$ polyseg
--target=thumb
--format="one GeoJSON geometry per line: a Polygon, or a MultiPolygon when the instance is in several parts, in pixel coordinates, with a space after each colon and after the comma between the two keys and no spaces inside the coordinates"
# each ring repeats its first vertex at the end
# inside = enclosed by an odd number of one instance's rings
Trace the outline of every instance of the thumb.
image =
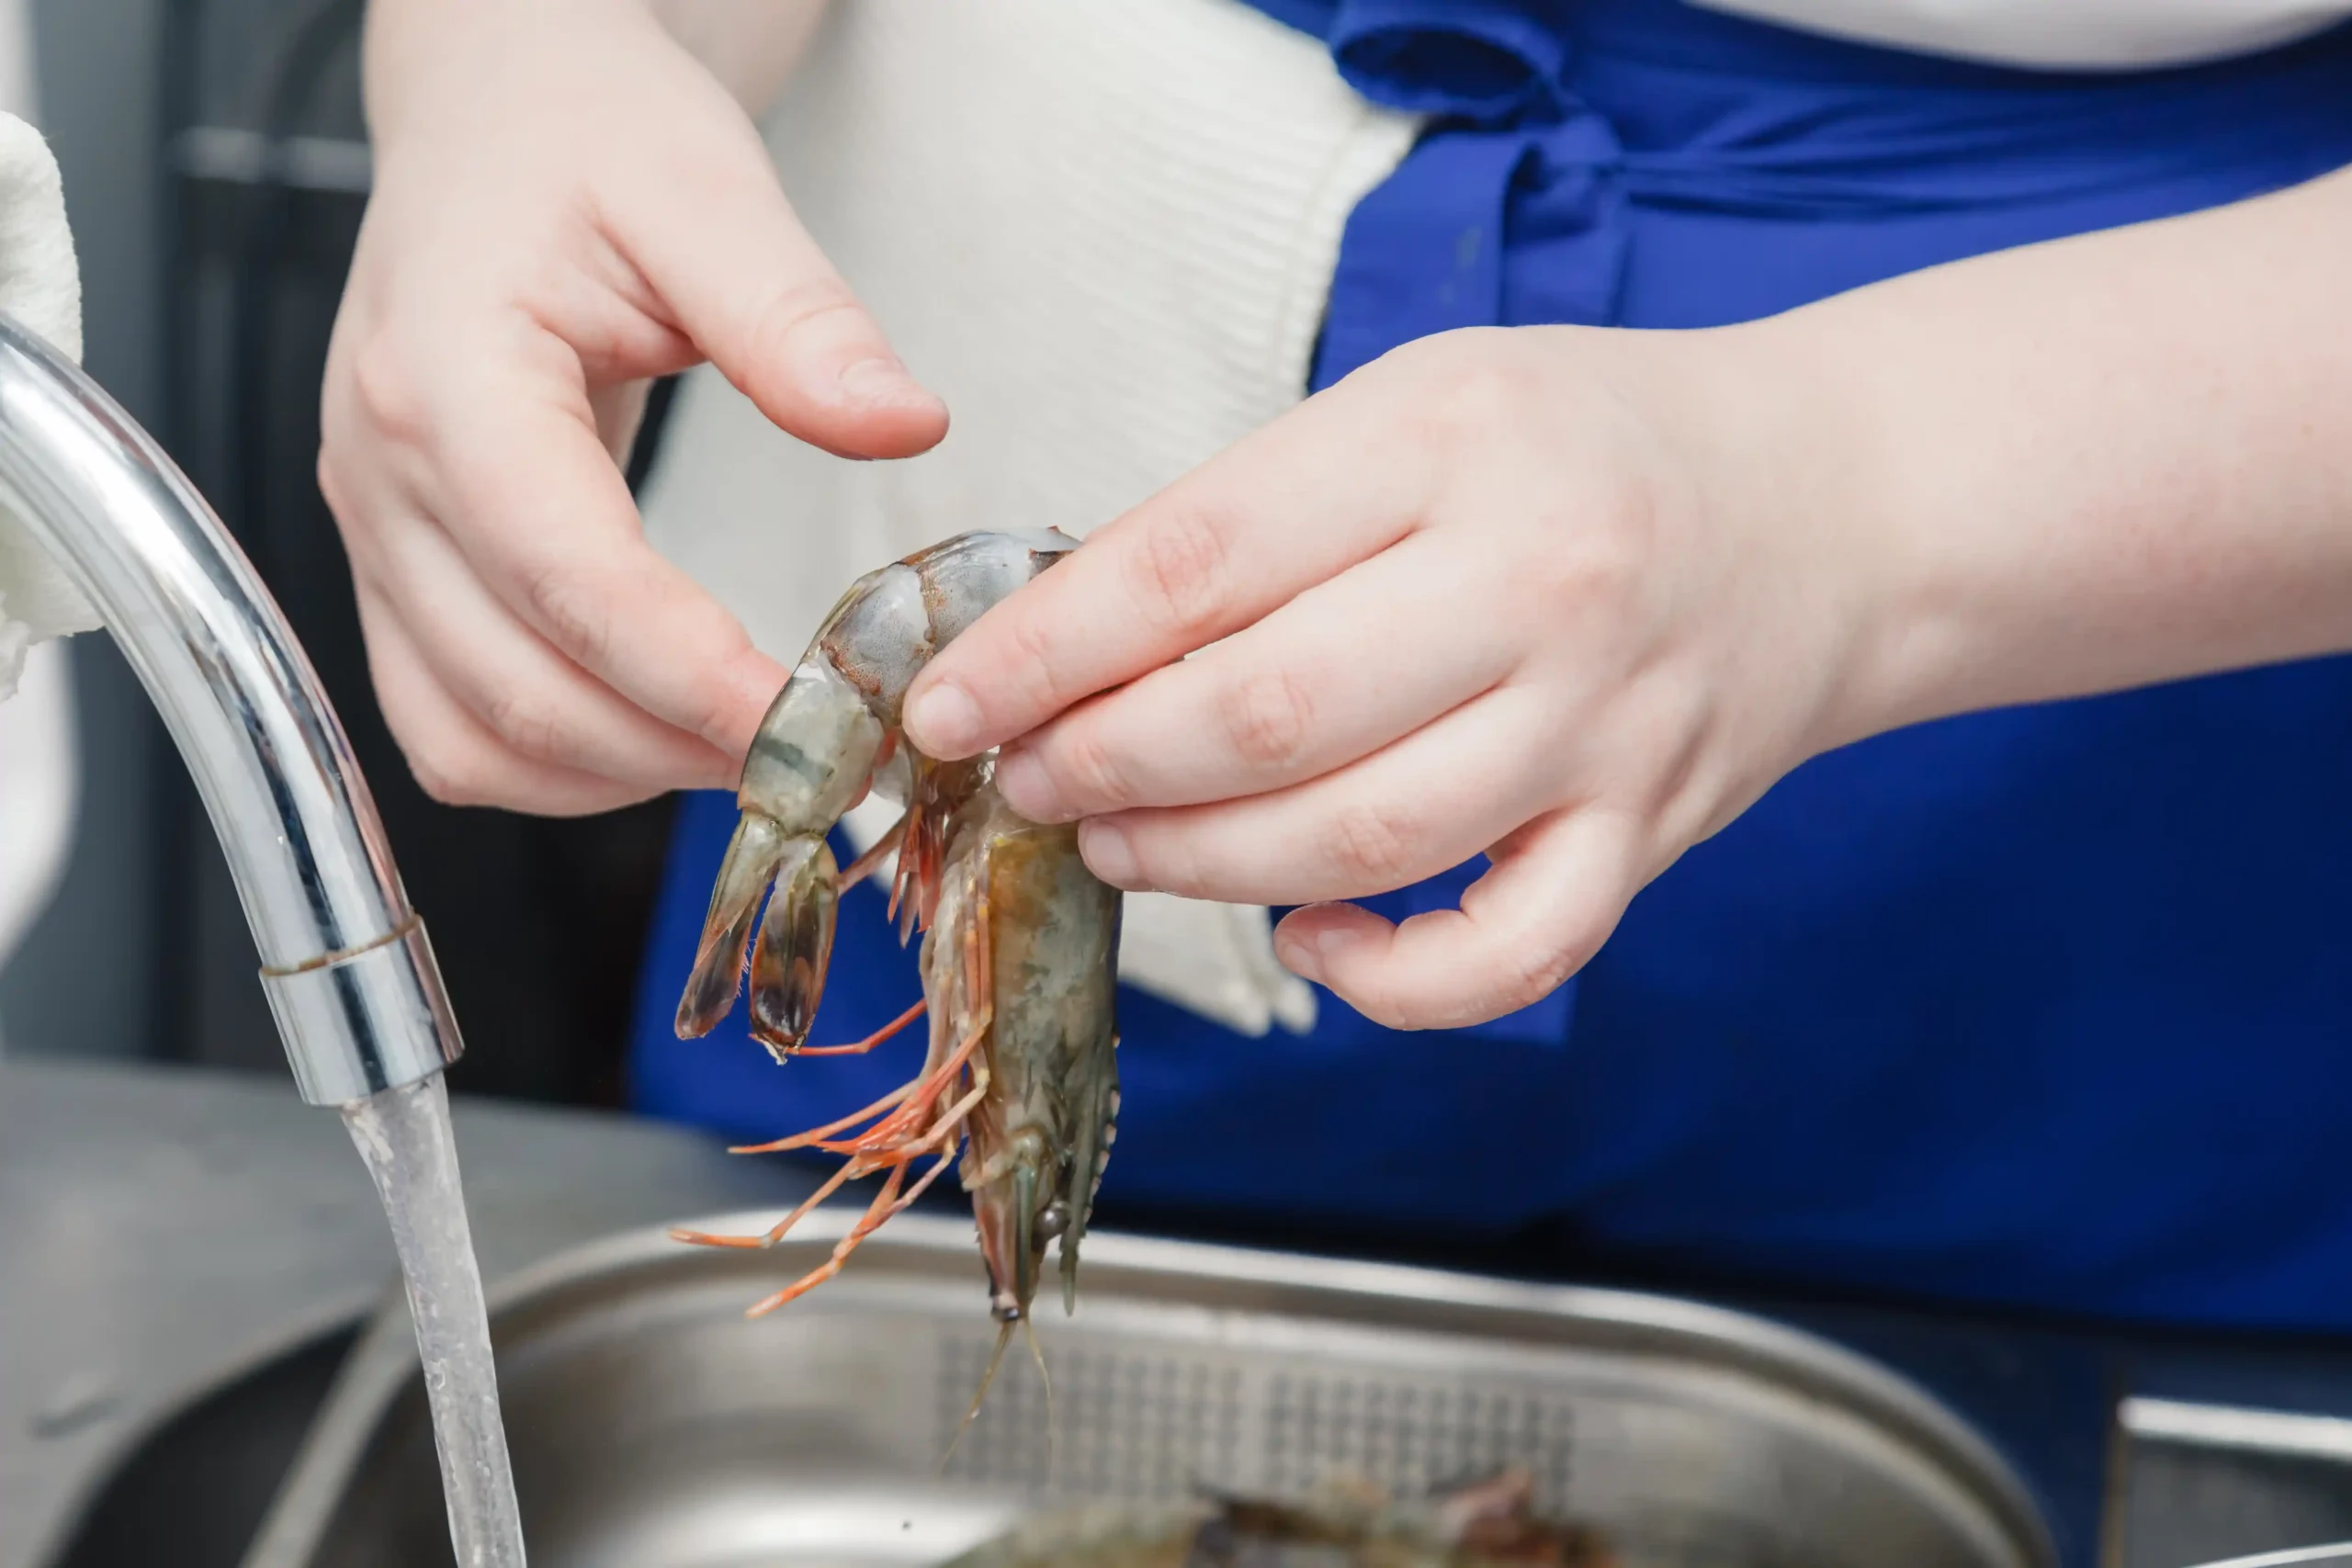
{"type": "Polygon", "coordinates": [[[1491,868],[1465,890],[1457,909],[1418,912],[1396,926],[1354,904],[1329,903],[1295,909],[1276,928],[1276,946],[1287,967],[1329,987],[1366,1016],[1395,1029],[1464,1028],[1532,1006],[1567,981],[1600,949],[1638,886],[1638,833],[1623,815],[1591,807],[1557,810],[1520,829],[1488,852],[1491,868]]]}
{"type": "Polygon", "coordinates": [[[881,332],[792,212],[756,132],[740,117],[720,134],[695,137],[616,182],[630,195],[626,206],[608,214],[614,239],[633,261],[686,338],[774,423],[802,440],[845,457],[899,457],[926,451],[944,437],[946,407],[905,369],[881,332]]]}

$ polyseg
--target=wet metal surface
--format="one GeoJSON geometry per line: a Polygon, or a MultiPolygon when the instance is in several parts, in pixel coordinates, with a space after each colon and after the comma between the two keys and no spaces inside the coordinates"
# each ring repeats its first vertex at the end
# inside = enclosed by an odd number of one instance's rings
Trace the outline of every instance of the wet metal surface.
{"type": "MultiPolygon", "coordinates": [[[[854,1216],[833,1211],[772,1252],[688,1250],[655,1229],[594,1244],[520,1280],[492,1314],[525,1520],[541,1568],[717,1568],[753,1562],[921,1568],[979,1540],[1024,1506],[1174,1502],[1195,1489],[1293,1495],[1342,1467],[1412,1496],[1511,1464],[1529,1470],[1540,1515],[1598,1524],[1628,1568],[2053,1568],[2055,1561],[2033,1504],[1997,1454],[1918,1388],[1826,1342],[1770,1322],[1682,1300],[1098,1234],[1090,1236],[1079,1314],[1050,1314],[1037,1330],[1056,1384],[1051,1426],[1041,1382],[1024,1360],[1005,1367],[976,1427],[940,1469],[995,1339],[967,1221],[903,1218],[868,1240],[844,1276],[774,1318],[746,1323],[743,1307],[822,1261],[854,1216]]],[[[361,1342],[248,1568],[419,1568],[444,1560],[432,1453],[404,1313],[394,1305],[361,1342]]],[[[706,1223],[724,1233],[755,1226],[748,1213],[706,1223]]]]}
{"type": "MultiPolygon", "coordinates": [[[[396,1271],[388,1228],[338,1117],[301,1103],[286,1077],[188,1069],[69,1066],[20,1059],[0,1062],[0,1568],[46,1563],[91,1489],[154,1421],[201,1392],[372,1309],[396,1271]]],[[[695,1134],[607,1115],[460,1103],[455,1118],[479,1251],[491,1279],[593,1235],[717,1206],[775,1202],[805,1188],[778,1167],[732,1158],[695,1134]]]]}
{"type": "MultiPolygon", "coordinates": [[[[182,1568],[234,1564],[329,1384],[352,1326],[378,1307],[394,1275],[389,1235],[335,1116],[300,1105],[285,1077],[192,1069],[75,1066],[0,1061],[0,1568],[99,1568],[168,1561],[182,1568]],[[107,1517],[82,1517],[101,1495],[107,1517]],[[141,1533],[152,1515],[169,1533],[141,1533]]],[[[2057,1534],[2064,1568],[2169,1568],[2352,1535],[2352,1456],[2321,1451],[2352,1413],[2352,1344],[2198,1343],[2042,1333],[1972,1319],[1746,1300],[1738,1303],[1846,1345],[1921,1383],[1987,1437],[2022,1476],[2057,1534]],[[2139,1399],[2140,1439],[2111,1446],[2107,1427],[2120,1394],[2139,1399]]],[[[459,1102],[457,1129],[485,1273],[495,1282],[580,1242],[684,1215],[777,1205],[806,1189],[792,1171],[728,1157],[699,1136],[615,1116],[459,1102]]],[[[766,1481],[708,1515],[775,1555],[868,1559],[869,1510],[778,1513],[766,1481]],[[794,1545],[831,1517],[833,1535],[794,1545]]],[[[622,1500],[692,1478],[650,1469],[615,1495],[622,1500]]]]}

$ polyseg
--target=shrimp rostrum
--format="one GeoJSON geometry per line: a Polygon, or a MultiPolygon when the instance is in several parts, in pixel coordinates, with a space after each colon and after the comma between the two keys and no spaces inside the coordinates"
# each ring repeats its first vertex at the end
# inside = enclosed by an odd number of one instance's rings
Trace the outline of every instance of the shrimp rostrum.
{"type": "Polygon", "coordinates": [[[847,1156],[830,1180],[766,1234],[748,1237],[679,1232],[683,1239],[713,1246],[771,1247],[813,1207],[854,1179],[884,1177],[869,1206],[824,1264],[752,1309],[767,1313],[835,1275],[858,1245],[956,1164],[973,1204],[1000,1338],[1028,1318],[1049,1241],[1058,1238],[1065,1309],[1074,1307],[1078,1252],[1116,1125],[1115,965],[1122,897],[1084,866],[1073,825],[1035,825],[1013,813],[993,788],[993,756],[946,763],[920,755],[899,734],[900,705],[927,660],[990,606],[1078,547],[1060,533],[971,532],[862,577],[834,607],[761,725],[741,775],[739,823],[722,864],[675,1027],[681,1039],[704,1035],[733,1009],[750,950],[750,1030],[778,1060],[867,1051],[928,1010],[928,1049],[916,1076],[884,1099],[836,1122],[741,1153],[810,1148],[847,1156]],[[823,990],[840,892],[895,850],[889,911],[905,937],[920,929],[923,1001],[871,1038],[841,1046],[806,1043],[823,990]],[[826,838],[870,787],[903,801],[904,816],[867,856],[841,870],[826,838]]]}

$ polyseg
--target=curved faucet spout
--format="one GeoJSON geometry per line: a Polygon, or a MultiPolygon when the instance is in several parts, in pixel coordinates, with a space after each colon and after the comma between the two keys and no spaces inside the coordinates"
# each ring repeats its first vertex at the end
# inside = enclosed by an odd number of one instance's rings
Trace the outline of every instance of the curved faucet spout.
{"type": "Polygon", "coordinates": [[[233,875],[262,962],[262,978],[302,1096],[313,1104],[338,1104],[427,1077],[458,1058],[462,1046],[424,931],[404,894],[371,798],[316,673],[248,561],[196,489],[124,410],[62,355],[13,321],[0,316],[0,500],[95,604],[164,719],[198,787],[233,875]]]}

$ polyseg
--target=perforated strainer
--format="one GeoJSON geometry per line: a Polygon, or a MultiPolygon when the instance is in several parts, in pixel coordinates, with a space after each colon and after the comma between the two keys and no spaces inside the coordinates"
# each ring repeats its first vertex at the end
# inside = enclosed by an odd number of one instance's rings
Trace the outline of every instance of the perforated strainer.
{"type": "MultiPolygon", "coordinates": [[[[1012,1360],[944,1475],[938,1466],[995,1338],[969,1224],[904,1217],[875,1235],[840,1278],[770,1318],[746,1323],[743,1307],[821,1259],[846,1220],[820,1213],[789,1244],[764,1254],[685,1248],[649,1232],[562,1258],[500,1293],[492,1315],[519,1491],[537,1568],[928,1568],[1034,1507],[1168,1498],[1202,1484],[1261,1494],[1299,1492],[1340,1466],[1409,1494],[1513,1463],[1532,1471],[1543,1511],[1600,1525],[1628,1568],[2052,1568],[2040,1516],[2003,1463],[1970,1429],[1914,1385],[1822,1341],[1758,1319],[1669,1298],[1508,1283],[1441,1273],[1112,1236],[1090,1237],[1079,1315],[1046,1314],[1037,1332],[1052,1371],[1055,1439],[1048,1449],[1045,1387],[1030,1366],[1012,1360]]],[[[390,1568],[444,1560],[435,1468],[403,1309],[394,1303],[356,1352],[248,1568],[390,1568]]],[[[757,1230],[765,1218],[733,1215],[707,1228],[757,1230]]]]}

